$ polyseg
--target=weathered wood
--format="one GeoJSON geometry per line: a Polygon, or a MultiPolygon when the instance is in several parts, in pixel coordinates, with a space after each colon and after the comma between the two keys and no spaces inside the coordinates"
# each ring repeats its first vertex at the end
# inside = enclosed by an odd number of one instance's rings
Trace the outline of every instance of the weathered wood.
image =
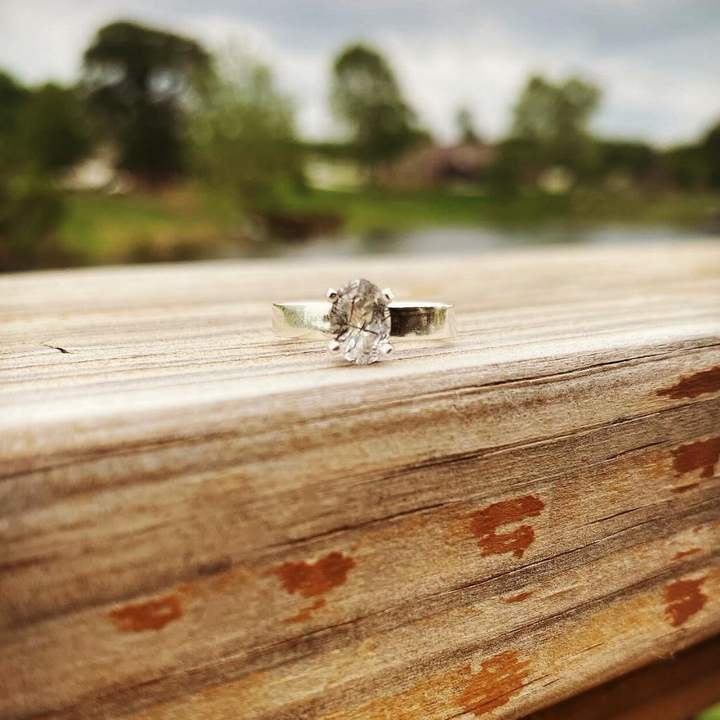
{"type": "Polygon", "coordinates": [[[528,716],[525,720],[688,720],[720,701],[720,636],[716,636],[673,657],[655,662],[641,669],[528,716]]]}
{"type": "Polygon", "coordinates": [[[442,260],[368,259],[307,265],[257,262],[58,272],[0,278],[0,641],[2,653],[0,717],[270,718],[344,720],[522,716],[720,632],[720,247],[708,244],[651,248],[546,251],[442,260]],[[269,330],[269,302],[313,296],[357,274],[394,288],[397,297],[448,300],[457,304],[460,334],[457,342],[399,347],[394,361],[368,367],[345,367],[318,345],[275,341],[269,330]]]}

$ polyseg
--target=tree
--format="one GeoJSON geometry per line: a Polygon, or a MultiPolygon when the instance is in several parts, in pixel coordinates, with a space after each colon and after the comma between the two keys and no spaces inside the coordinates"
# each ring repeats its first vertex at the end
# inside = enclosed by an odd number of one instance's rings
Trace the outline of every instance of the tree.
{"type": "Polygon", "coordinates": [[[394,75],[386,60],[378,51],[358,43],[343,50],[334,60],[331,95],[331,106],[336,116],[350,128],[358,159],[372,172],[379,166],[396,158],[421,136],[415,126],[415,115],[404,99],[394,75]]]}
{"type": "Polygon", "coordinates": [[[599,88],[593,84],[580,78],[572,77],[561,83],[553,83],[540,76],[533,76],[527,82],[513,111],[512,137],[530,142],[537,147],[540,159],[546,164],[561,165],[580,173],[586,171],[593,161],[593,143],[588,129],[591,118],[599,106],[601,95],[599,88]]]}
{"type": "Polygon", "coordinates": [[[128,22],[116,22],[101,28],[84,54],[84,80],[92,107],[96,110],[102,126],[119,150],[119,165],[152,183],[162,182],[178,174],[183,168],[182,144],[187,96],[199,77],[208,73],[211,66],[210,56],[200,44],[189,38],[128,22]]]}
{"type": "Polygon", "coordinates": [[[676,146],[668,149],[662,155],[662,165],[669,178],[677,188],[686,191],[698,191],[708,184],[708,175],[707,158],[699,145],[695,143],[676,146]]]}
{"type": "Polygon", "coordinates": [[[475,127],[474,118],[472,112],[467,108],[463,107],[458,109],[456,116],[456,123],[460,142],[469,144],[478,143],[480,139],[475,127]]]}
{"type": "Polygon", "coordinates": [[[51,173],[66,168],[79,160],[89,149],[90,135],[83,98],[74,88],[66,88],[54,83],[48,83],[35,88],[23,87],[7,74],[0,72],[0,164],[7,171],[25,173],[29,171],[51,173]]]}
{"type": "Polygon", "coordinates": [[[201,179],[210,186],[215,196],[227,199],[233,207],[251,213],[277,203],[281,185],[290,183],[302,175],[300,153],[294,127],[294,109],[291,102],[277,90],[269,68],[240,53],[231,53],[221,60],[219,72],[204,86],[201,102],[193,113],[189,134],[194,165],[201,179]]]}
{"type": "Polygon", "coordinates": [[[19,124],[19,113],[26,100],[28,93],[27,89],[22,86],[10,75],[0,70],[0,160],[8,148],[9,139],[15,132],[19,124]]]}
{"type": "Polygon", "coordinates": [[[717,189],[720,188],[720,122],[719,122],[708,131],[700,143],[700,147],[707,170],[707,181],[710,187],[717,189]]]}
{"type": "Polygon", "coordinates": [[[19,151],[35,165],[38,170],[51,173],[68,168],[78,162],[89,151],[91,143],[91,130],[89,126],[83,98],[76,89],[62,87],[54,83],[48,83],[30,92],[20,114],[21,124],[18,134],[19,151]]]}
{"type": "Polygon", "coordinates": [[[65,160],[75,159],[77,149],[69,139],[76,130],[63,127],[64,119],[58,102],[47,102],[48,95],[45,87],[35,90],[21,86],[10,76],[0,71],[0,271],[36,268],[64,262],[68,259],[54,236],[64,212],[64,201],[53,180],[52,171],[59,169],[59,155],[48,156],[46,149],[56,141],[65,160]],[[42,132],[37,132],[42,121],[42,132]]]}
{"type": "Polygon", "coordinates": [[[603,177],[614,175],[624,176],[635,183],[652,180],[653,176],[657,176],[661,169],[661,162],[658,154],[651,145],[638,141],[614,140],[599,140],[596,144],[599,174],[603,177]]]}

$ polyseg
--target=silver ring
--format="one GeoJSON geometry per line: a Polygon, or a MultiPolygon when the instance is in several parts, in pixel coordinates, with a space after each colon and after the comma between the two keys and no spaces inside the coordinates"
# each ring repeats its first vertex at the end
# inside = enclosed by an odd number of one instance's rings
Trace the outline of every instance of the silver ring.
{"type": "Polygon", "coordinates": [[[327,301],[283,302],[273,303],[273,330],[278,337],[306,340],[333,338],[329,344],[330,352],[342,354],[350,363],[370,364],[393,351],[389,337],[408,340],[427,339],[441,340],[456,337],[454,306],[448,303],[420,301],[396,301],[390,289],[380,290],[375,284],[363,279],[353,279],[338,290],[329,289],[326,294],[327,301]]]}

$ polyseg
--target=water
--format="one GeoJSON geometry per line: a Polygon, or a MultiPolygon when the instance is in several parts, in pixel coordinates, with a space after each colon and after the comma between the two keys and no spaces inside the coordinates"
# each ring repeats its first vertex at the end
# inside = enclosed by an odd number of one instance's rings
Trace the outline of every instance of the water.
{"type": "Polygon", "coordinates": [[[338,257],[372,254],[400,254],[413,255],[473,253],[520,246],[562,244],[624,245],[640,243],[678,242],[708,238],[709,234],[705,231],[682,228],[631,226],[602,226],[598,227],[547,227],[527,229],[489,228],[452,228],[420,229],[397,233],[381,232],[369,234],[326,237],[291,242],[266,244],[258,248],[257,256],[281,256],[297,258],[338,257]]]}

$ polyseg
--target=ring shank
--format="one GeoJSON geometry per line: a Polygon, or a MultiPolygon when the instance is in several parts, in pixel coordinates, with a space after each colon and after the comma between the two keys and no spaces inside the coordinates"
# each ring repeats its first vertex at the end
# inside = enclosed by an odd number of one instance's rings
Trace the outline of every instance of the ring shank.
{"type": "MultiPolygon", "coordinates": [[[[391,337],[397,338],[414,339],[420,338],[445,339],[454,337],[456,333],[454,306],[450,304],[434,302],[402,302],[394,301],[389,304],[391,327],[391,337]]],[[[331,336],[329,314],[332,306],[330,302],[317,301],[307,302],[285,302],[273,304],[273,330],[278,337],[301,339],[326,339],[331,336]]]]}

